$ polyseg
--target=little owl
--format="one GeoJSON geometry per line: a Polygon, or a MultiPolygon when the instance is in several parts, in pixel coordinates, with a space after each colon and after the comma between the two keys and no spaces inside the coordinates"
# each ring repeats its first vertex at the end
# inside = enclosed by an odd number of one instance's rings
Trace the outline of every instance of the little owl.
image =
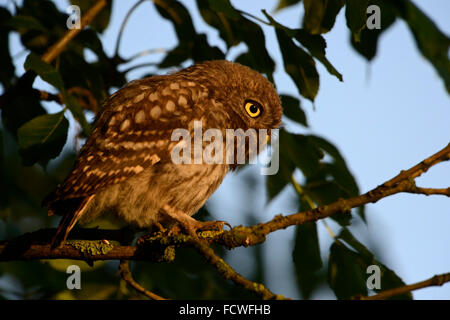
{"type": "Polygon", "coordinates": [[[203,129],[215,128],[225,133],[227,129],[267,129],[268,134],[280,125],[282,112],[280,100],[272,84],[260,74],[243,65],[226,61],[208,61],[190,67],[170,75],[149,77],[131,82],[106,100],[94,123],[94,129],[84,145],[72,170],[66,179],[43,201],[43,205],[49,208],[49,214],[64,215],[52,241],[53,248],[60,245],[77,222],[86,223],[108,211],[127,224],[143,228],[166,225],[180,227],[193,236],[201,229],[223,227],[223,221],[199,222],[192,217],[219,186],[227,173],[237,167],[234,163],[205,163],[177,164],[172,161],[171,152],[177,142],[171,139],[174,129],[183,128],[192,132],[194,122],[200,121],[203,129]]]}

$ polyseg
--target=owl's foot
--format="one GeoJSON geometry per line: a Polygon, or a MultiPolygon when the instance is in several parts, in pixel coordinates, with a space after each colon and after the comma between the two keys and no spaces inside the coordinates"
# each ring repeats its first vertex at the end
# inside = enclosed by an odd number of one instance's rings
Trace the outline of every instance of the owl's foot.
{"type": "Polygon", "coordinates": [[[174,209],[166,205],[163,209],[167,215],[171,217],[173,220],[177,221],[179,225],[173,226],[169,232],[169,234],[176,234],[180,231],[179,226],[185,230],[188,234],[198,239],[197,231],[217,230],[218,231],[222,230],[225,225],[228,225],[231,229],[231,227],[227,222],[221,221],[209,221],[203,222],[195,219],[181,211],[174,209]]]}

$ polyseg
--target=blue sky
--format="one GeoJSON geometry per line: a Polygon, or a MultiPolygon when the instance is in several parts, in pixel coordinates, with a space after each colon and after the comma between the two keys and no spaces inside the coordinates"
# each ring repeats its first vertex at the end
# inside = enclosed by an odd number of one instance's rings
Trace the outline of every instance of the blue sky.
{"type": "MultiPolygon", "coordinates": [[[[307,114],[311,133],[325,137],[339,147],[364,193],[394,176],[401,170],[412,166],[445,146],[450,140],[450,102],[442,81],[429,63],[420,55],[413,38],[403,21],[398,21],[381,37],[376,58],[369,64],[351,48],[344,16],[341,12],[332,31],[326,34],[328,58],[344,77],[344,82],[340,82],[319,64],[320,86],[314,110],[310,102],[302,99],[302,105],[307,114]]],[[[367,206],[368,227],[360,225],[353,230],[360,238],[374,244],[383,254],[382,261],[395,271],[408,283],[424,280],[436,274],[450,272],[450,201],[446,197],[414,195],[397,195],[367,206]]],[[[207,204],[216,218],[229,221],[233,225],[247,223],[244,218],[250,204],[253,208],[253,218],[264,222],[279,213],[294,213],[297,206],[292,201],[293,191],[289,189],[267,206],[264,187],[255,187],[254,203],[249,204],[242,194],[242,175],[254,175],[256,180],[262,182],[257,169],[250,169],[228,177],[207,204]]],[[[125,58],[143,50],[159,48],[169,49],[176,45],[176,36],[170,24],[159,16],[151,3],[145,3],[134,12],[124,32],[120,53],[125,58]]],[[[299,296],[294,283],[291,259],[293,228],[272,234],[263,246],[268,267],[266,271],[267,283],[271,291],[295,298],[299,296]]],[[[298,96],[295,85],[282,69],[281,57],[273,29],[263,26],[270,54],[278,64],[275,79],[279,92],[298,96]]],[[[446,0],[414,0],[415,4],[421,8],[446,34],[450,34],[450,2],[446,0]]],[[[112,55],[120,25],[126,13],[136,1],[115,1],[110,27],[102,38],[106,50],[112,55]]],[[[428,187],[448,187],[450,179],[449,163],[444,163],[433,168],[418,180],[418,185],[428,187]]],[[[263,18],[261,9],[273,10],[278,2],[273,0],[231,1],[235,7],[263,18]]],[[[193,11],[193,21],[198,30],[207,34],[210,43],[226,48],[216,31],[208,27],[200,18],[193,0],[184,0],[184,4],[193,11]]],[[[276,20],[288,26],[298,27],[304,11],[301,4],[275,14],[276,20]]],[[[443,287],[422,289],[413,293],[416,299],[450,299],[450,283],[443,287]]],[[[245,275],[252,262],[245,259],[245,248],[232,251],[228,259],[237,270],[245,275]]],[[[322,224],[318,224],[321,246],[326,250],[332,241],[322,224]]],[[[137,59],[133,64],[159,61],[163,54],[150,54],[137,59]]],[[[143,68],[129,73],[129,81],[153,70],[143,68]]],[[[313,298],[335,298],[331,291],[323,289],[313,298]]],[[[246,48],[239,46],[227,58],[233,58],[246,48]]],[[[59,8],[67,8],[67,1],[57,0],[59,8]]],[[[335,232],[339,227],[329,220],[330,226],[335,232]]],[[[20,52],[17,38],[13,38],[16,48],[20,52]]]]}

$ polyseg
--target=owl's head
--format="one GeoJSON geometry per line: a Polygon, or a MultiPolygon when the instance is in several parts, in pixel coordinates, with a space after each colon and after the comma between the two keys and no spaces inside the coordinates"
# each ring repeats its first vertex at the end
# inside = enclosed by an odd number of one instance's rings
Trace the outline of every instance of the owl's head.
{"type": "Polygon", "coordinates": [[[259,73],[243,65],[224,60],[202,62],[182,71],[187,76],[194,77],[196,81],[204,84],[209,90],[211,98],[226,112],[229,117],[227,124],[232,126],[231,129],[274,129],[279,127],[281,123],[282,109],[281,103],[278,95],[272,83],[259,73]]]}

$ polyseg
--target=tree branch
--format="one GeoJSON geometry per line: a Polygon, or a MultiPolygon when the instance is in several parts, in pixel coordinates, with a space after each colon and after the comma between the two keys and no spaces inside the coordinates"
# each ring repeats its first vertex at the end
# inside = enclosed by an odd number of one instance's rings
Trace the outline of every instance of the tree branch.
{"type": "Polygon", "coordinates": [[[450,281],[450,273],[444,273],[446,274],[436,275],[424,281],[419,282],[414,284],[404,286],[392,289],[386,290],[372,296],[356,296],[351,299],[358,300],[383,300],[413,291],[415,290],[433,286],[441,286],[446,283],[450,281]]]}
{"type": "Polygon", "coordinates": [[[62,37],[43,54],[42,59],[44,62],[49,63],[55,59],[64,49],[70,41],[88,25],[92,22],[92,21],[104,7],[106,7],[108,0],[98,0],[84,15],[83,13],[80,23],[80,28],[71,29],[67,31],[63,37],[62,37]]]}
{"type": "MultiPolygon", "coordinates": [[[[439,163],[450,159],[450,143],[446,147],[406,171],[402,171],[396,176],[383,184],[368,192],[362,195],[346,199],[341,199],[333,203],[315,208],[311,210],[301,212],[285,216],[278,215],[268,222],[249,227],[236,227],[229,231],[225,232],[220,236],[219,243],[223,243],[228,248],[233,248],[239,246],[245,246],[254,245],[265,241],[265,237],[270,233],[294,225],[300,225],[312,221],[323,219],[337,213],[348,213],[354,208],[370,203],[375,203],[381,199],[397,193],[420,193],[427,194],[425,189],[416,187],[414,180],[433,166],[439,163]]],[[[448,195],[447,192],[428,192],[428,194],[439,194],[448,195]]],[[[431,189],[435,191],[441,189],[431,189]]]]}
{"type": "MultiPolygon", "coordinates": [[[[319,220],[340,213],[347,214],[354,208],[370,203],[374,203],[383,198],[402,192],[408,193],[412,190],[419,191],[415,193],[448,195],[447,191],[443,192],[437,191],[442,189],[426,189],[416,187],[413,179],[419,176],[433,166],[440,162],[450,160],[450,143],[445,148],[406,171],[402,171],[395,177],[365,194],[347,199],[341,199],[331,204],[322,206],[306,211],[285,216],[278,215],[268,222],[246,227],[242,226],[237,226],[228,231],[214,232],[203,232],[199,237],[209,242],[221,244],[229,249],[241,246],[251,246],[264,242],[269,233],[295,225],[300,225],[307,222],[319,220]]],[[[40,259],[75,259],[88,261],[118,259],[131,260],[164,261],[170,261],[174,259],[173,246],[189,246],[190,236],[183,235],[151,234],[141,239],[137,246],[127,246],[119,245],[104,253],[100,252],[93,256],[87,255],[76,248],[73,243],[69,242],[59,249],[51,250],[49,242],[56,229],[44,229],[15,239],[0,242],[0,261],[40,259]]],[[[118,239],[119,232],[110,230],[86,229],[74,229],[71,233],[69,239],[100,240],[104,239],[113,240],[118,239]]]]}
{"type": "Polygon", "coordinates": [[[122,245],[130,242],[130,240],[134,237],[125,230],[100,230],[96,228],[85,229],[81,228],[74,228],[65,244],[62,248],[51,249],[50,242],[56,230],[55,228],[49,228],[26,234],[7,241],[0,241],[0,261],[30,260],[49,259],[65,259],[82,260],[87,262],[91,262],[99,260],[136,260],[153,262],[172,261],[174,257],[173,248],[174,247],[148,244],[137,246],[122,245]],[[104,239],[108,239],[111,244],[105,244],[104,239]]]}
{"type": "Polygon", "coordinates": [[[121,276],[124,281],[138,292],[147,297],[153,300],[168,300],[146,289],[136,282],[132,276],[129,265],[129,261],[127,260],[121,260],[119,266],[119,272],[121,276]]]}
{"type": "Polygon", "coordinates": [[[432,195],[442,195],[449,196],[450,198],[450,187],[448,188],[429,188],[415,187],[410,190],[406,192],[417,194],[432,195]]]}

